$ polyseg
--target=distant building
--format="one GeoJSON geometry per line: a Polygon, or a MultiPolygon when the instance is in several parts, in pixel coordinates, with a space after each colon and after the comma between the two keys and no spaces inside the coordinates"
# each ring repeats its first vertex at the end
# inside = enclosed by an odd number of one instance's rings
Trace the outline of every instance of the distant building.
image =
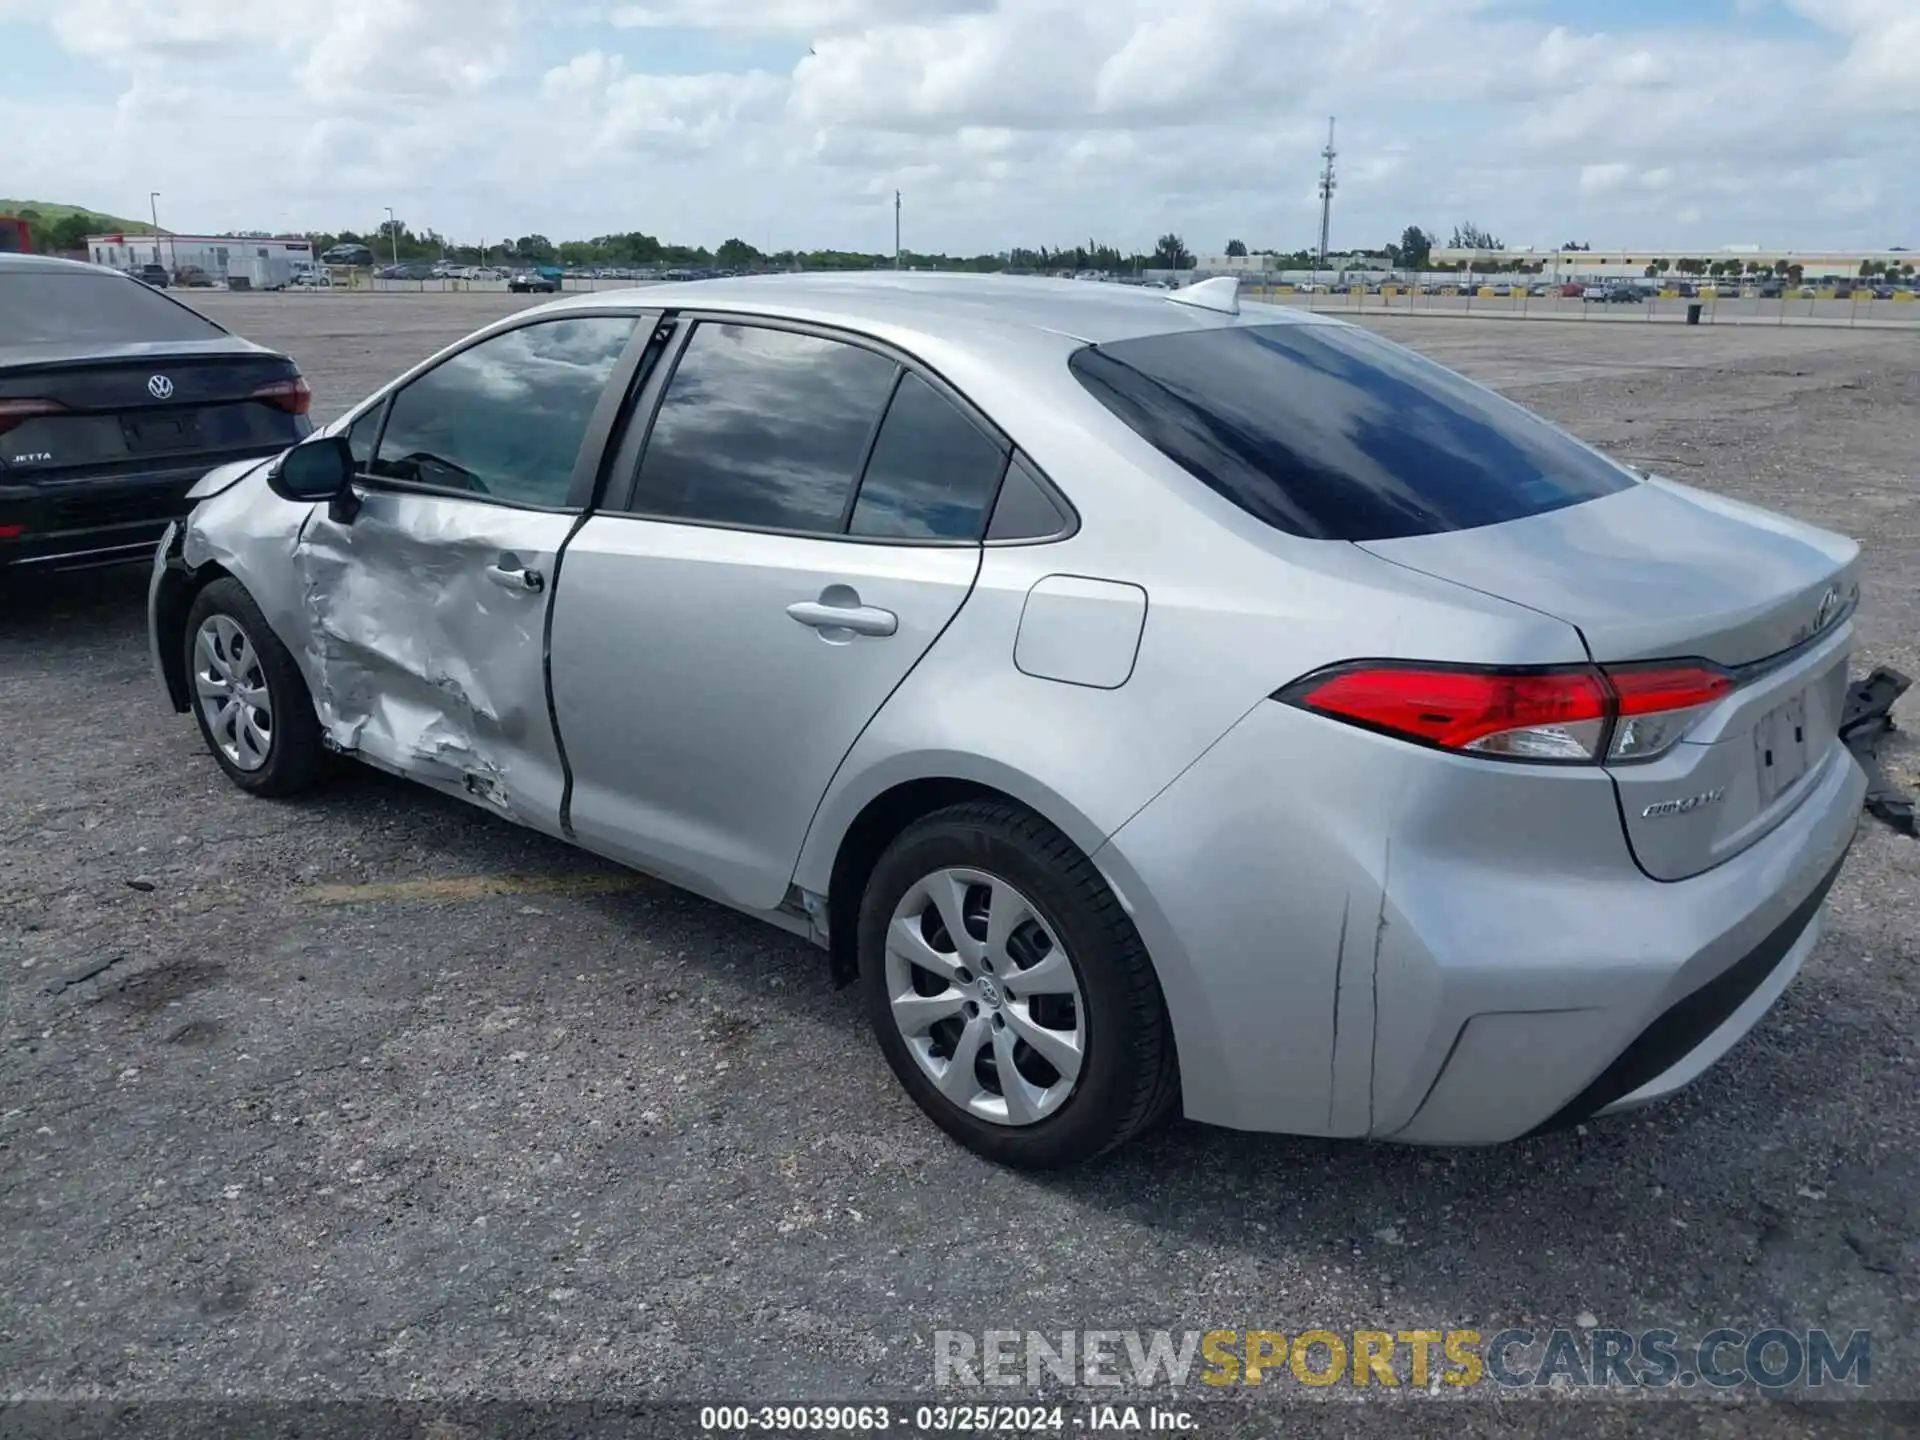
{"type": "Polygon", "coordinates": [[[1688,259],[1714,263],[1738,262],[1743,271],[1772,265],[1777,273],[1797,263],[1805,277],[1857,278],[1863,261],[1899,266],[1920,263],[1914,252],[1897,250],[1807,251],[1744,245],[1709,250],[1682,246],[1562,251],[1508,248],[1499,250],[1435,247],[1430,258],[1436,266],[1470,262],[1475,274],[1499,275],[1521,264],[1543,266],[1542,275],[1572,280],[1643,277],[1649,264],[1668,261],[1667,275],[1679,277],[1678,261],[1688,259]]]}
{"type": "Polygon", "coordinates": [[[156,263],[175,273],[183,267],[196,267],[217,281],[225,279],[229,271],[253,259],[285,259],[302,268],[314,262],[311,243],[304,237],[276,237],[198,236],[161,233],[157,235],[116,233],[86,236],[87,257],[94,263],[122,269],[156,263]]]}

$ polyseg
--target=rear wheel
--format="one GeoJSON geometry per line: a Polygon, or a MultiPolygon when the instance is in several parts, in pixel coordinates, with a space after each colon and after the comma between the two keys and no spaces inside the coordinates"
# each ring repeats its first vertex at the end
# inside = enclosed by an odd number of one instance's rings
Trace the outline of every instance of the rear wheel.
{"type": "Polygon", "coordinates": [[[1001,1163],[1035,1170],[1076,1164],[1113,1149],[1171,1114],[1178,1094],[1172,1035],[1151,963],[1131,922],[1087,857],[1044,820],[1010,803],[969,803],[938,811],[907,828],[882,855],[867,884],[858,930],[862,980],[871,1022],[895,1074],[929,1116],[969,1148],[1001,1163]]]}
{"type": "Polygon", "coordinates": [[[295,663],[241,583],[225,576],[201,589],[189,610],[184,636],[186,673],[194,715],[213,758],[233,782],[249,792],[264,796],[287,796],[309,787],[320,775],[326,757],[308,688],[295,663]]]}

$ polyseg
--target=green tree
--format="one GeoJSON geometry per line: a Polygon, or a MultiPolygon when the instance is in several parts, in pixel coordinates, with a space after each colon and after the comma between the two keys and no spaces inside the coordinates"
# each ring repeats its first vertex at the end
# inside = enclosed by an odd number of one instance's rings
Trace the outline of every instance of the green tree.
{"type": "Polygon", "coordinates": [[[1469,221],[1455,226],[1449,248],[1464,249],[1493,250],[1505,249],[1504,242],[1490,232],[1469,221]]]}
{"type": "Polygon", "coordinates": [[[1230,257],[1245,257],[1248,253],[1247,247],[1243,241],[1238,239],[1231,239],[1226,243],[1225,254],[1230,257]]]}
{"type": "Polygon", "coordinates": [[[732,237],[722,243],[715,252],[715,259],[720,265],[731,268],[740,268],[761,263],[765,259],[760,251],[749,243],[736,237],[732,237]]]}
{"type": "Polygon", "coordinates": [[[1398,245],[1388,245],[1387,254],[1396,266],[1409,269],[1424,269],[1429,265],[1434,240],[1418,225],[1409,225],[1403,232],[1398,245]]]}
{"type": "Polygon", "coordinates": [[[1154,268],[1179,270],[1192,267],[1195,260],[1178,234],[1170,232],[1160,237],[1153,253],[1154,268]]]}
{"type": "Polygon", "coordinates": [[[555,246],[545,235],[534,234],[521,237],[514,242],[512,250],[515,257],[525,262],[548,262],[555,256],[555,246]]]}

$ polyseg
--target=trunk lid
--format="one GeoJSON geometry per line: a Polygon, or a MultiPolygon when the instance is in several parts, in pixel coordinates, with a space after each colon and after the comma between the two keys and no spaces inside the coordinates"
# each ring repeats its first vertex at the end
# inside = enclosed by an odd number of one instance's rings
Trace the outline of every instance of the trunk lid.
{"type": "Polygon", "coordinates": [[[260,387],[295,378],[298,370],[288,358],[233,339],[118,348],[111,355],[80,358],[37,346],[5,353],[14,363],[0,370],[0,400],[48,401],[62,409],[20,420],[0,435],[0,470],[9,484],[56,482],[70,474],[132,473],[203,457],[215,464],[222,456],[293,443],[303,431],[300,420],[286,410],[252,397],[260,387]]]}
{"type": "Polygon", "coordinates": [[[1683,880],[1739,854],[1790,815],[1830,764],[1844,762],[1838,731],[1858,591],[1856,543],[1842,536],[1665,480],[1652,480],[1613,495],[1509,523],[1423,536],[1361,543],[1361,548],[1397,564],[1533,608],[1575,626],[1599,664],[1700,656],[1734,672],[1737,687],[1701,714],[1682,742],[1652,761],[1610,764],[1627,836],[1639,865],[1656,880],[1683,880]]]}

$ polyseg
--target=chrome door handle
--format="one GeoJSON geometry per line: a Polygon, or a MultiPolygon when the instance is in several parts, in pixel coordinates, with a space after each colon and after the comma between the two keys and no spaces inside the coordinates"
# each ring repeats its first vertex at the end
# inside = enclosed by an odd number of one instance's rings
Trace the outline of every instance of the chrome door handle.
{"type": "Polygon", "coordinates": [[[539,593],[544,587],[544,579],[539,571],[527,568],[509,568],[497,564],[486,567],[487,578],[501,587],[521,593],[539,593]]]}
{"type": "Polygon", "coordinates": [[[841,630],[867,636],[882,637],[894,635],[898,627],[897,616],[892,611],[856,604],[836,604],[817,601],[803,601],[787,606],[786,613],[798,623],[823,632],[841,630]]]}

